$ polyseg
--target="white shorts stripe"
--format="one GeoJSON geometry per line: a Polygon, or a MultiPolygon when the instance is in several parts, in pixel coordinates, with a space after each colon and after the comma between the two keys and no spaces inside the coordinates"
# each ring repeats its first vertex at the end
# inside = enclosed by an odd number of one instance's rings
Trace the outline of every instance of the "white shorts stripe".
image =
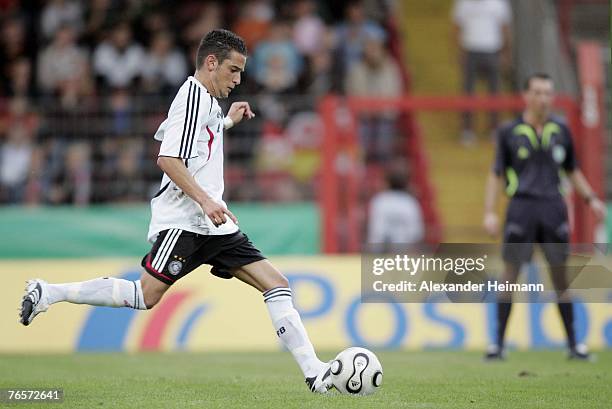
{"type": "Polygon", "coordinates": [[[164,255],[161,257],[157,266],[153,266],[157,271],[161,271],[166,263],[171,254],[172,251],[182,232],[182,231],[183,230],[177,229],[176,233],[167,247],[167,248],[164,255]]]}
{"type": "Polygon", "coordinates": [[[170,229],[166,234],[160,246],[159,247],[155,257],[151,264],[154,268],[157,264],[168,244],[171,240],[171,236],[174,234],[177,229],[170,229]]]}

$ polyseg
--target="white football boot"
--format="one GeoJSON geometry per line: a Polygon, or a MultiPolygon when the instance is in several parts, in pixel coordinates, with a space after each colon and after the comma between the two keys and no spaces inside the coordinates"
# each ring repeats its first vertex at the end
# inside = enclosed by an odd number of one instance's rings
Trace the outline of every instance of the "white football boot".
{"type": "Polygon", "coordinates": [[[20,321],[23,325],[28,326],[38,314],[47,311],[49,307],[49,304],[47,296],[47,284],[44,280],[38,279],[33,280],[28,280],[24,295],[22,299],[20,311],[20,321]]]}
{"type": "Polygon", "coordinates": [[[322,366],[317,376],[313,377],[306,378],[305,382],[309,388],[311,392],[325,394],[331,388],[333,387],[331,375],[331,361],[326,363],[322,363],[322,366]]]}

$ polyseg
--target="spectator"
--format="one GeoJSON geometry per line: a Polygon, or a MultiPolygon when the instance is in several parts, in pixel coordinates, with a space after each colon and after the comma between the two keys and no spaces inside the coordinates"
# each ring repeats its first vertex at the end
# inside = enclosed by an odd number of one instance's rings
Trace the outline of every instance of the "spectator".
{"type": "Polygon", "coordinates": [[[143,69],[144,87],[147,92],[158,94],[169,94],[176,90],[184,80],[187,73],[187,68],[185,59],[183,54],[175,47],[172,35],[166,31],[155,33],[143,63],[143,69]]]}
{"type": "Polygon", "coordinates": [[[41,21],[41,28],[42,32],[47,39],[53,38],[56,31],[65,25],[69,25],[75,28],[77,32],[80,32],[83,26],[82,11],[80,2],[67,0],[50,0],[45,6],[42,12],[41,21]]]}
{"type": "Polygon", "coordinates": [[[127,88],[134,85],[135,81],[142,76],[142,61],[144,60],[145,54],[141,46],[133,42],[131,30],[129,25],[125,23],[121,23],[112,30],[109,40],[104,42],[97,47],[94,53],[93,64],[95,74],[98,76],[104,86],[111,88],[127,88]]]}
{"type": "Polygon", "coordinates": [[[77,142],[68,146],[64,158],[65,166],[61,171],[51,182],[50,188],[48,192],[47,200],[52,204],[63,204],[86,205],[90,202],[91,188],[91,176],[90,145],[83,142],[77,142]]]}
{"type": "MultiPolygon", "coordinates": [[[[402,81],[399,67],[393,58],[389,55],[382,42],[377,36],[365,40],[363,56],[360,61],[350,67],[347,77],[345,87],[347,95],[351,96],[372,97],[399,97],[402,92],[402,81]]],[[[398,113],[394,111],[389,111],[379,114],[365,114],[360,116],[360,134],[362,146],[366,153],[367,158],[383,161],[388,159],[392,152],[395,133],[395,121],[398,113]]]]}
{"type": "Polygon", "coordinates": [[[104,29],[110,26],[114,19],[120,17],[114,14],[111,5],[111,0],[93,0],[87,3],[89,5],[86,11],[85,16],[83,40],[88,46],[92,48],[102,41],[102,34],[104,29]]]}
{"type": "Polygon", "coordinates": [[[273,24],[266,39],[260,42],[255,51],[252,58],[252,68],[254,77],[257,83],[267,91],[278,93],[286,91],[297,85],[298,78],[301,72],[303,63],[300,55],[291,40],[291,34],[289,25],[283,21],[278,21],[273,24]]]}
{"type": "Polygon", "coordinates": [[[5,19],[2,26],[2,35],[0,39],[1,44],[0,49],[0,54],[3,62],[10,62],[20,57],[27,55],[26,44],[26,29],[24,19],[17,17],[13,17],[5,19]]]}
{"type": "Polygon", "coordinates": [[[313,0],[299,0],[295,5],[295,21],[293,31],[293,41],[298,51],[305,56],[313,56],[322,49],[325,43],[326,28],[321,18],[316,13],[316,5],[313,0]]]}
{"type": "Polygon", "coordinates": [[[346,16],[346,20],[337,27],[337,42],[339,49],[340,62],[343,68],[344,73],[352,65],[360,60],[366,39],[371,38],[377,38],[381,41],[386,41],[386,33],[383,28],[366,17],[361,1],[355,1],[348,4],[345,10],[346,16]]]}
{"type": "Polygon", "coordinates": [[[162,9],[152,9],[145,13],[138,25],[139,29],[138,30],[140,37],[136,39],[144,44],[151,45],[151,39],[158,33],[164,32],[170,35],[174,43],[174,34],[171,29],[168,12],[162,9]]]}
{"type": "Polygon", "coordinates": [[[61,26],[55,33],[53,41],[49,46],[42,51],[39,57],[38,72],[38,83],[44,94],[63,94],[62,90],[71,82],[78,82],[87,72],[87,56],[84,50],[77,47],[74,29],[70,26],[61,26]]]}
{"type": "MultiPolygon", "coordinates": [[[[490,93],[495,94],[499,92],[500,84],[500,63],[502,52],[508,62],[511,51],[511,33],[510,28],[512,17],[510,8],[506,0],[456,0],[453,9],[454,37],[458,42],[458,47],[460,54],[460,61],[463,71],[463,89],[466,94],[474,95],[476,79],[481,75],[486,79],[490,93]]],[[[476,139],[473,129],[472,115],[467,112],[463,114],[463,129],[461,138],[464,145],[472,145],[476,139]]],[[[490,118],[490,128],[493,132],[497,127],[498,117],[496,113],[492,112],[490,118]]]]}
{"type": "Polygon", "coordinates": [[[322,50],[310,56],[307,61],[308,64],[307,73],[302,84],[301,88],[305,94],[313,96],[317,99],[325,95],[333,90],[333,56],[331,50],[327,49],[322,49],[322,50]]]}
{"type": "Polygon", "coordinates": [[[17,17],[13,17],[5,19],[2,25],[0,34],[0,95],[12,95],[10,82],[11,82],[13,63],[20,59],[28,57],[28,53],[26,41],[26,30],[24,20],[17,17]]]}
{"type": "MultiPolygon", "coordinates": [[[[182,39],[188,47],[198,46],[203,34],[208,32],[213,29],[218,28],[222,26],[222,10],[218,3],[212,2],[204,3],[201,7],[197,2],[192,4],[192,6],[198,6],[200,11],[189,11],[192,13],[189,17],[196,15],[195,20],[188,24],[186,26],[182,33],[182,39]]],[[[195,53],[194,53],[192,61],[195,61],[195,53]]]]}
{"type": "Polygon", "coordinates": [[[20,57],[12,62],[8,68],[9,75],[6,92],[7,95],[13,97],[30,97],[34,96],[34,90],[32,84],[32,69],[30,60],[25,57],[20,57]]]}
{"type": "Polygon", "coordinates": [[[407,190],[407,179],[405,173],[397,169],[390,169],[386,177],[387,189],[376,194],[371,200],[368,221],[368,244],[371,251],[405,251],[405,245],[422,243],[425,231],[421,208],[418,202],[407,190]]]}
{"type": "Polygon", "coordinates": [[[10,102],[8,115],[2,122],[2,127],[6,132],[6,141],[0,145],[0,202],[13,204],[23,202],[34,150],[34,140],[38,127],[38,118],[34,115],[27,112],[27,100],[20,98],[15,98],[10,102]]]}
{"type": "Polygon", "coordinates": [[[114,175],[108,187],[109,199],[116,202],[133,202],[146,200],[147,187],[141,176],[142,158],[143,150],[142,141],[134,138],[126,138],[126,142],[121,147],[118,153],[114,175]]]}
{"type": "Polygon", "coordinates": [[[106,125],[106,131],[112,135],[121,135],[129,132],[133,125],[134,118],[133,111],[134,107],[129,93],[124,89],[114,89],[106,102],[110,103],[106,108],[110,115],[109,117],[110,121],[106,125]]]}
{"type": "Polygon", "coordinates": [[[272,22],[275,17],[275,12],[269,0],[248,0],[240,9],[240,15],[233,27],[233,31],[244,39],[248,49],[255,49],[259,42],[265,38],[270,28],[272,22]]]}

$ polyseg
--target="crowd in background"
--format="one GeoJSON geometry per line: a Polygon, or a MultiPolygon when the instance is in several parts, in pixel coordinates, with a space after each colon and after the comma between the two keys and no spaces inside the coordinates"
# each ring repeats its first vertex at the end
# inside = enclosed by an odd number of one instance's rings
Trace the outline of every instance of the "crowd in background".
{"type": "MultiPolygon", "coordinates": [[[[161,174],[154,163],[158,148],[152,137],[177,89],[194,70],[195,52],[202,36],[212,28],[229,28],[245,38],[250,54],[243,82],[232,99],[247,98],[258,114],[257,119],[233,129],[226,140],[228,200],[300,200],[313,198],[313,184],[318,168],[318,145],[321,140],[321,122],[316,112],[316,101],[329,92],[351,95],[396,96],[403,92],[400,70],[388,51],[388,35],[385,24],[391,0],[338,1],[290,0],[283,1],[261,0],[230,1],[94,0],[90,1],[52,0],[39,3],[4,0],[0,5],[0,203],[60,204],[146,201],[158,187],[161,174]]],[[[384,161],[391,155],[396,137],[395,114],[361,120],[360,133],[366,152],[372,152],[372,160],[384,161]]]]}

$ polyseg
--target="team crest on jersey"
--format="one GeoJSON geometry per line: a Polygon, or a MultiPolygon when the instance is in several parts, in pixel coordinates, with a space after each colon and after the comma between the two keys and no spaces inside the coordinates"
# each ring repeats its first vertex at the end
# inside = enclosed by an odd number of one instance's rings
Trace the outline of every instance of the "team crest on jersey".
{"type": "Polygon", "coordinates": [[[170,262],[168,266],[168,271],[169,269],[170,274],[174,275],[178,275],[182,269],[183,265],[184,264],[180,261],[175,260],[171,262],[170,262]]]}

